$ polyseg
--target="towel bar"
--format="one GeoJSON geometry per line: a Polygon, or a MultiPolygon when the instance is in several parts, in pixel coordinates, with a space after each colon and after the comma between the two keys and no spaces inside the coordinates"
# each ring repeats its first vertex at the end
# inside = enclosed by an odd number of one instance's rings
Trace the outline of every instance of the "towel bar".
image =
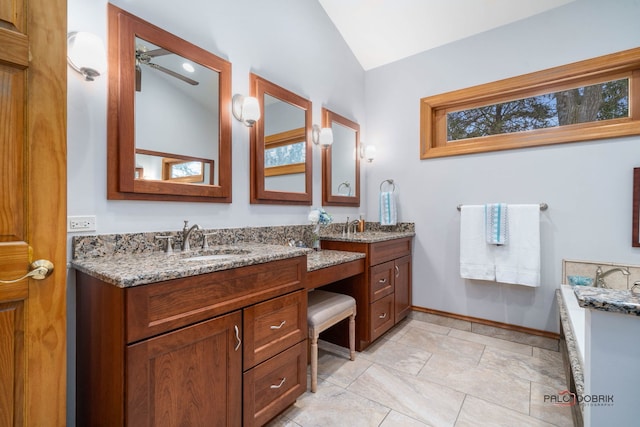
{"type": "Polygon", "coordinates": [[[385,183],[387,183],[391,185],[392,187],[391,193],[395,191],[395,187],[394,180],[392,179],[388,179],[383,181],[382,181],[380,185],[380,191],[382,191],[382,188],[385,183]]]}
{"type": "MultiPolygon", "coordinates": [[[[547,210],[548,208],[548,204],[543,202],[544,203],[540,203],[540,210],[543,211],[547,210]]],[[[459,210],[460,212],[463,205],[458,205],[457,208],[458,212],[459,210]]]]}

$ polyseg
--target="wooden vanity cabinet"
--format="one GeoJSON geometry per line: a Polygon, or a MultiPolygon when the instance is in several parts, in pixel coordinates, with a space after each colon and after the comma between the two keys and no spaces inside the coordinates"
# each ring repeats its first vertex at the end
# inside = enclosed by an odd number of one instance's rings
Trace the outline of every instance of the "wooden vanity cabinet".
{"type": "Polygon", "coordinates": [[[291,404],[306,390],[306,296],[304,286],[306,271],[306,256],[127,288],[120,288],[77,271],[76,421],[78,426],[110,425],[123,426],[188,425],[193,426],[236,426],[245,425],[261,425],[291,404]],[[250,380],[258,384],[269,380],[269,394],[260,392],[259,399],[248,401],[247,386],[253,386],[250,380]],[[280,327],[271,335],[254,327],[254,323],[280,327]],[[260,417],[247,417],[248,411],[260,410],[260,417]],[[278,385],[284,376],[288,379],[278,388],[272,389],[270,385],[278,385]]]}
{"type": "MultiPolygon", "coordinates": [[[[357,306],[356,327],[356,350],[362,351],[397,323],[408,315],[411,307],[411,281],[412,237],[407,237],[371,243],[322,240],[322,248],[366,253],[364,273],[325,287],[328,290],[345,293],[355,297],[357,306]]],[[[343,325],[338,325],[325,334],[328,339],[344,346],[348,343],[343,325]]]]}

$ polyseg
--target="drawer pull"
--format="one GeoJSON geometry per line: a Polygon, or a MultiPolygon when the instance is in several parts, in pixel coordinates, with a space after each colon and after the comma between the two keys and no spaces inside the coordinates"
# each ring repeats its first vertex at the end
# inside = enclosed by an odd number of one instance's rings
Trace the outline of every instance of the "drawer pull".
{"type": "Polygon", "coordinates": [[[397,266],[395,266],[396,273],[396,277],[399,277],[400,273],[399,267],[397,266]]]}
{"type": "Polygon", "coordinates": [[[386,283],[387,279],[385,278],[381,279],[379,279],[379,283],[384,283],[382,284],[386,283]]]}
{"type": "Polygon", "coordinates": [[[286,320],[283,320],[280,325],[276,326],[270,326],[270,329],[275,330],[281,329],[285,324],[286,322],[286,320]]]}
{"type": "Polygon", "coordinates": [[[285,378],[284,376],[278,385],[270,385],[270,388],[273,389],[278,389],[282,387],[286,380],[286,376],[285,378]]]}
{"type": "Polygon", "coordinates": [[[242,342],[239,335],[239,329],[237,325],[234,325],[235,332],[235,336],[237,343],[234,349],[234,351],[238,351],[238,350],[240,347],[242,342]]]}
{"type": "Polygon", "coordinates": [[[378,317],[381,319],[385,319],[387,317],[387,313],[386,312],[384,313],[378,317]]]}

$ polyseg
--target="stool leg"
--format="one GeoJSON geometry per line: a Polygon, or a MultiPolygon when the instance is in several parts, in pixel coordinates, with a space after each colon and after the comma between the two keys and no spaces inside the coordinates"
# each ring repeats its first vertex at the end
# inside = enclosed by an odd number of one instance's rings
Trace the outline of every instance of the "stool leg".
{"type": "Polygon", "coordinates": [[[310,331],[311,342],[310,346],[311,370],[311,392],[315,393],[317,389],[317,380],[318,358],[318,342],[319,334],[314,331],[310,331]]]}
{"type": "Polygon", "coordinates": [[[352,314],[349,318],[349,342],[350,356],[350,360],[355,360],[355,314],[352,314]]]}

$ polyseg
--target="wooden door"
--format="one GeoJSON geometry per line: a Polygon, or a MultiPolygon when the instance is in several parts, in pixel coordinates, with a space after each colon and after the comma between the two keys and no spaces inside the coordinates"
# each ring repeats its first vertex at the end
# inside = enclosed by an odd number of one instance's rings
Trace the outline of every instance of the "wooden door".
{"type": "Polygon", "coordinates": [[[135,427],[150,426],[198,426],[207,427],[239,426],[242,422],[242,346],[240,340],[242,336],[242,318],[240,310],[232,313],[145,340],[127,347],[126,360],[126,425],[135,427]]]}
{"type": "Polygon", "coordinates": [[[412,301],[412,294],[411,290],[412,285],[411,276],[411,255],[408,255],[395,260],[394,284],[395,286],[395,324],[407,316],[410,310],[412,301]]]}
{"type": "Polygon", "coordinates": [[[16,279],[26,273],[31,262],[40,259],[50,260],[56,267],[52,275],[43,280],[23,280],[13,284],[0,284],[0,426],[64,426],[66,421],[66,311],[65,300],[66,278],[66,150],[66,0],[0,0],[0,280],[16,279]]]}

